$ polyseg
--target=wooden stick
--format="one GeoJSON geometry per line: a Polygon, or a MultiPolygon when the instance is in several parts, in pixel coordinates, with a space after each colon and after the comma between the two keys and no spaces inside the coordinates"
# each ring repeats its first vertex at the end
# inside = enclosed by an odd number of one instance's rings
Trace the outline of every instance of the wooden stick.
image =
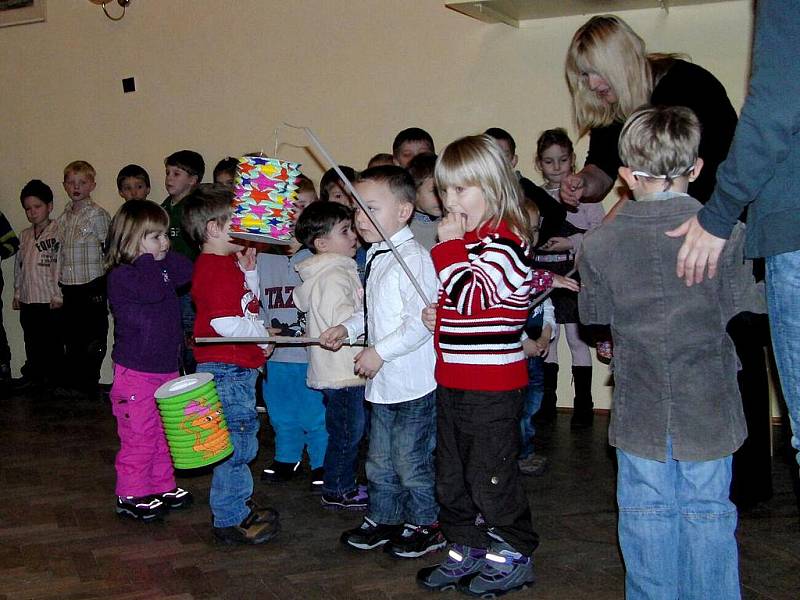
{"type": "MultiPolygon", "coordinates": [[[[549,296],[555,288],[553,286],[547,290],[534,297],[530,306],[534,306],[541,302],[549,296]]],[[[577,271],[577,267],[575,267],[563,276],[567,277],[571,277],[577,271]]]]}
{"type": "MultiPolygon", "coordinates": [[[[284,336],[267,336],[265,337],[198,337],[194,339],[197,344],[246,343],[286,345],[304,344],[315,345],[320,343],[320,338],[284,336]]],[[[363,340],[358,340],[352,343],[346,340],[342,344],[353,346],[364,346],[363,340]]]]}

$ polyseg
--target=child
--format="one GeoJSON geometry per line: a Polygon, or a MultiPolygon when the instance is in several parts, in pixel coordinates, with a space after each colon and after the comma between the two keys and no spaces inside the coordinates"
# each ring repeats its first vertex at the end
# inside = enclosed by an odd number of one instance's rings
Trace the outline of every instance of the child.
{"type": "MultiPolygon", "coordinates": [[[[319,202],[306,209],[297,220],[295,234],[300,243],[315,255],[296,265],[303,283],[294,290],[295,306],[306,314],[306,334],[313,337],[363,310],[363,290],[353,258],[359,245],[353,226],[353,214],[350,209],[335,202],[319,202]]],[[[344,347],[334,353],[317,346],[309,346],[308,387],[321,390],[325,400],[328,441],[324,462],[324,482],[321,502],[324,507],[362,509],[367,507],[367,496],[364,487],[355,485],[358,449],[365,427],[364,380],[353,373],[354,356],[359,352],[357,347],[344,347]]]]}
{"type": "Polygon", "coordinates": [[[119,194],[125,202],[133,199],[142,200],[146,200],[150,192],[150,177],[146,170],[142,167],[136,164],[129,164],[122,168],[117,175],[117,186],[119,194]]]}
{"type": "Polygon", "coordinates": [[[442,216],[442,205],[435,187],[435,181],[433,176],[436,159],[436,155],[429,153],[424,153],[416,156],[409,163],[408,170],[414,181],[416,186],[415,212],[409,225],[415,237],[428,251],[434,246],[437,240],[436,235],[437,222],[442,216]]]}
{"type": "MultiPolygon", "coordinates": [[[[353,209],[353,201],[349,191],[341,181],[340,177],[335,169],[331,168],[324,173],[320,181],[320,200],[337,202],[353,209]]],[[[356,172],[352,167],[341,165],[338,167],[351,183],[356,180],[356,172]]]]}
{"type": "Polygon", "coordinates": [[[394,165],[394,160],[393,155],[389,153],[377,153],[371,157],[367,164],[367,168],[371,168],[376,166],[389,165],[394,165]]]}
{"type": "Polygon", "coordinates": [[[717,277],[687,288],[675,275],[676,258],[681,241],[664,235],[697,213],[702,205],[686,193],[689,183],[697,178],[703,165],[697,154],[701,128],[692,110],[682,107],[637,109],[624,124],[618,144],[623,165],[618,171],[637,201],[624,203],[615,219],[585,236],[579,266],[583,286],[578,299],[582,323],[610,325],[615,346],[614,406],[609,429],[609,443],[617,448],[618,470],[619,542],[626,568],[626,598],[740,598],[735,531],[738,513],[729,499],[732,455],[747,435],[737,380],[735,346],[725,331],[729,319],[741,311],[765,312],[753,279],[751,262],[743,260],[743,228],[736,228],[724,248],[717,277]]]}
{"type": "MultiPolygon", "coordinates": [[[[209,500],[213,518],[213,534],[224,543],[260,544],[274,537],[279,528],[278,514],[270,508],[260,508],[252,501],[253,485],[252,476],[248,465],[257,455],[259,422],[256,410],[255,388],[258,369],[269,351],[254,344],[209,344],[195,347],[199,371],[213,374],[234,451],[232,456],[214,467],[209,500]]],[[[191,294],[198,311],[194,329],[196,337],[264,337],[268,333],[258,319],[258,286],[255,268],[255,251],[234,243],[229,234],[233,192],[217,184],[205,184],[199,186],[186,200],[183,209],[183,225],[191,239],[201,246],[201,254],[196,259],[191,294]]]]}
{"type": "Polygon", "coordinates": [[[297,220],[304,210],[311,204],[319,200],[313,182],[306,176],[302,174],[298,177],[296,195],[294,203],[295,211],[295,220],[297,220]]]}
{"type": "MultiPolygon", "coordinates": [[[[368,514],[360,526],[344,532],[340,541],[348,547],[366,551],[386,545],[386,551],[395,557],[414,558],[442,548],[446,543],[438,524],[438,507],[435,499],[433,453],[436,437],[435,381],[433,375],[434,356],[432,339],[419,316],[425,304],[370,219],[359,208],[355,221],[359,235],[369,244],[365,293],[365,313],[358,313],[320,335],[323,345],[336,350],[344,338],[353,342],[363,332],[369,346],[355,355],[355,373],[368,378],[365,394],[371,405],[370,441],[366,469],[370,502],[368,514]]],[[[381,166],[362,172],[355,187],[429,298],[434,296],[438,285],[429,254],[413,237],[407,223],[412,214],[416,192],[413,181],[407,171],[397,166],[381,166]]]]}
{"type": "MultiPolygon", "coordinates": [[[[201,155],[191,150],[180,150],[165,158],[165,186],[169,195],[162,204],[170,217],[169,237],[172,249],[193,260],[197,257],[198,249],[192,242],[182,224],[183,205],[182,200],[188,196],[202,180],[205,170],[205,164],[201,155]]],[[[189,286],[178,290],[181,306],[181,318],[184,334],[184,343],[181,355],[181,372],[186,373],[194,373],[196,366],[196,361],[193,351],[192,333],[194,325],[195,313],[191,298],[189,286]]]]}
{"type": "Polygon", "coordinates": [[[178,376],[178,356],[182,338],[179,316],[180,309],[176,289],[191,280],[192,264],[187,258],[169,249],[167,212],[151,200],[135,200],[126,201],[112,220],[108,240],[108,296],[114,318],[114,345],[112,353],[114,376],[110,397],[120,439],[120,449],[116,458],[116,513],[147,522],[162,516],[165,510],[185,508],[192,504],[192,494],[176,485],[173,467],[154,394],[161,385],[178,376]]]}
{"type": "MultiPolygon", "coordinates": [[[[261,479],[269,483],[285,483],[300,474],[304,448],[307,448],[311,470],[311,492],[317,494],[322,494],[324,479],[324,466],[328,436],[325,421],[325,407],[322,393],[306,385],[306,375],[308,368],[308,349],[303,345],[284,345],[276,349],[266,364],[262,389],[267,410],[275,435],[275,459],[262,471],[261,479]]],[[[296,267],[312,255],[308,248],[302,248],[295,238],[282,254],[259,252],[257,259],[258,281],[263,292],[262,316],[268,327],[278,335],[303,336],[305,328],[305,314],[295,306],[294,290],[302,283],[296,267]]]]}
{"type": "Polygon", "coordinates": [[[60,316],[63,299],[58,283],[59,271],[59,240],[57,224],[49,218],[53,208],[53,194],[51,188],[39,180],[31,180],[21,189],[20,200],[31,226],[20,233],[20,250],[15,261],[13,308],[20,311],[20,323],[22,327],[27,361],[21,370],[22,376],[19,387],[47,384],[58,378],[58,371],[61,367],[64,354],[60,316]]]}
{"type": "MultiPolygon", "coordinates": [[[[555,290],[551,296],[555,309],[555,316],[557,324],[563,324],[572,358],[572,370],[575,392],[571,428],[578,429],[591,426],[593,419],[593,401],[591,392],[592,362],[590,349],[585,340],[586,335],[579,323],[577,311],[577,295],[567,290],[555,290]]],[[[584,234],[600,224],[605,214],[601,203],[581,203],[576,210],[568,206],[566,222],[559,232],[536,250],[535,262],[536,266],[564,275],[574,268],[576,255],[584,234]]],[[[542,172],[546,191],[558,200],[561,179],[574,171],[575,157],[571,140],[562,128],[544,131],[537,141],[536,167],[542,172]]],[[[556,414],[558,370],[558,343],[560,327],[556,327],[544,367],[545,394],[538,419],[543,422],[552,421],[556,414]]]]}
{"type": "Polygon", "coordinates": [[[231,157],[226,157],[218,162],[214,168],[213,173],[213,179],[214,183],[221,184],[232,190],[237,168],[239,163],[238,159],[231,157]]]}
{"type": "MultiPolygon", "coordinates": [[[[11,378],[10,362],[11,356],[10,349],[2,320],[2,293],[4,285],[2,273],[0,269],[0,383],[4,386],[10,382],[11,378]]],[[[0,261],[13,256],[17,251],[19,247],[19,239],[3,213],[0,211],[0,261]]]]}
{"type": "Polygon", "coordinates": [[[69,377],[66,386],[91,397],[97,394],[101,368],[106,352],[108,328],[108,316],[103,246],[107,235],[110,217],[106,211],[92,201],[91,193],[96,187],[94,167],[84,161],[75,161],[65,166],[63,186],[70,200],[58,220],[58,225],[61,237],[59,251],[60,285],[62,289],[65,354],[64,372],[69,377]]]}
{"type": "Polygon", "coordinates": [[[520,422],[528,380],[527,365],[520,336],[529,314],[532,293],[544,290],[554,282],[549,272],[532,271],[528,218],[522,213],[519,185],[509,162],[489,135],[461,138],[448,146],[436,163],[435,176],[447,213],[438,227],[439,242],[430,253],[442,284],[435,325],[437,397],[437,495],[441,504],[440,521],[446,537],[453,545],[444,563],[421,570],[416,578],[422,587],[436,591],[457,587],[470,594],[487,597],[526,587],[534,582],[532,555],[539,541],[532,527],[530,508],[520,481],[517,461],[520,445],[520,422]]]}
{"type": "Polygon", "coordinates": [[[393,142],[392,151],[394,163],[406,169],[411,160],[417,155],[423,153],[430,153],[435,154],[435,149],[433,139],[429,133],[421,128],[412,127],[403,130],[397,134],[393,142]]]}

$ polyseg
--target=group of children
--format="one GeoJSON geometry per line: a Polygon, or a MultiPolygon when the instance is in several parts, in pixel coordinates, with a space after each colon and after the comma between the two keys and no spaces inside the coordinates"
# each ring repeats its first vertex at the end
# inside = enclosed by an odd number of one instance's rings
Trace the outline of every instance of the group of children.
{"type": "MultiPolygon", "coordinates": [[[[499,128],[451,142],[437,158],[429,134],[414,127],[399,134],[391,156],[376,155],[364,172],[343,168],[347,181],[326,173],[317,200],[312,182],[301,178],[294,243],[283,252],[259,252],[230,236],[232,188],[224,178],[236,165],[220,163],[217,184],[199,184],[205,169],[200,155],[184,150],[166,159],[167,200],[162,207],[148,200],[148,175],[129,166],[120,173],[119,190],[126,200],[109,225],[108,215],[90,200],[94,174],[85,163],[71,163],[64,174],[69,203],[48,258],[20,264],[21,291],[32,264],[48,283],[47,293],[19,302],[53,307],[82,299],[99,315],[108,268],[108,297],[115,320],[114,381],[110,396],[122,446],[117,458],[117,512],[147,521],[192,503],[191,493],[177,486],[152,395],[161,384],[190,369],[213,374],[235,452],[214,467],[209,501],[215,537],[225,542],[259,544],[272,538],[280,529],[278,512],[254,503],[250,464],[258,451],[257,377],[264,366],[263,392],[275,438],[275,459],[261,475],[268,482],[286,481],[298,473],[305,448],[323,507],[367,510],[361,524],[340,534],[344,546],[365,551],[380,548],[400,558],[416,558],[450,545],[442,563],[419,570],[417,581],[425,590],[453,589],[486,597],[524,588],[534,583],[533,555],[539,541],[520,474],[541,471],[542,464],[533,460],[533,417],[547,390],[547,357],[561,322],[567,325],[576,385],[575,427],[592,423],[584,350],[577,345],[578,306],[582,323],[612,326],[617,382],[610,437],[619,454],[620,541],[628,572],[644,578],[668,563],[678,579],[713,555],[713,573],[729,580],[736,574],[735,513],[724,489],[730,480],[730,454],[744,437],[737,416],[734,359],[721,362],[718,376],[729,384],[703,395],[668,368],[674,355],[693,351],[690,340],[701,336],[718,345],[725,338],[725,317],[742,308],[752,289],[732,239],[726,276],[696,287],[662,286],[678,247],[669,237],[652,234],[699,205],[684,192],[703,164],[697,157],[698,124],[685,109],[645,109],[632,115],[621,136],[622,175],[638,202],[582,241],[581,236],[598,225],[603,213],[590,208],[567,214],[556,198],[559,180],[575,166],[572,145],[563,130],[548,130],[540,140],[536,161],[545,178],[545,191],[517,174],[513,138],[499,128]],[[189,337],[266,337],[272,334],[317,338],[311,346],[231,343],[191,346],[189,337]],[[357,481],[359,445],[368,429],[365,487],[357,481]],[[554,287],[565,293],[551,303],[535,297],[554,287]],[[583,288],[567,276],[577,260],[583,288]],[[708,438],[704,423],[712,425],[722,441],[708,438]],[[732,419],[713,416],[720,402],[732,419]]],[[[21,197],[32,227],[22,240],[47,236],[52,197],[31,181],[21,197]]],[[[703,369],[703,354],[694,354],[693,369],[703,369]]]]}

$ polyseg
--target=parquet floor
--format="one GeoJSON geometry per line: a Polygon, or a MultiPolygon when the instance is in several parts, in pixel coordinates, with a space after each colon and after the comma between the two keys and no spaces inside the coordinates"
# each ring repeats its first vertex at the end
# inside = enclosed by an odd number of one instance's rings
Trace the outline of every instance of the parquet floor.
{"type": "MultiPolygon", "coordinates": [[[[166,599],[403,599],[432,597],[415,586],[415,570],[439,557],[406,562],[394,560],[382,553],[355,554],[337,544],[340,532],[359,523],[361,514],[326,512],[308,492],[306,479],[275,488],[256,481],[256,498],[280,509],[283,529],[274,541],[259,547],[218,546],[211,535],[207,502],[210,472],[181,473],[180,484],[194,491],[197,502],[189,511],[171,513],[163,523],[145,525],[118,518],[113,510],[115,423],[105,403],[58,400],[47,397],[13,397],[2,400],[3,424],[0,435],[0,600],[105,598],[125,600],[166,599]]],[[[535,588],[512,597],[550,599],[617,599],[623,597],[623,569],[616,545],[613,462],[605,441],[606,418],[598,418],[593,430],[571,434],[567,415],[562,415],[554,429],[541,435],[543,452],[551,458],[552,468],[541,478],[529,478],[526,483],[542,545],[537,555],[538,582],[535,588]]],[[[800,530],[788,463],[777,456],[774,462],[775,497],[740,517],[740,555],[744,598],[794,600],[800,596],[800,530]]],[[[265,423],[262,450],[252,468],[257,474],[271,456],[271,432],[265,423]]]]}

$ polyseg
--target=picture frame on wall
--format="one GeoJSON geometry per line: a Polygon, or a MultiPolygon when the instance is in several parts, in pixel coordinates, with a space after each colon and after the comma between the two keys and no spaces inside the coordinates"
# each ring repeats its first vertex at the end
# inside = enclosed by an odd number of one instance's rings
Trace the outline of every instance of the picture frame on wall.
{"type": "Polygon", "coordinates": [[[40,22],[45,22],[45,0],[0,0],[0,27],[5,27],[40,22]]]}

